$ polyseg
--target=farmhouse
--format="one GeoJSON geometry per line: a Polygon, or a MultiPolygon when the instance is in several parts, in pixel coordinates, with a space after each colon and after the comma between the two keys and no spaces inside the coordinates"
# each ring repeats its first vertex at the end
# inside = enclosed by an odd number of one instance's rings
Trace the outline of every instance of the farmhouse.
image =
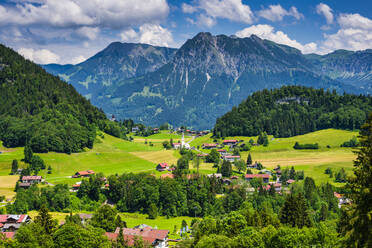
{"type": "Polygon", "coordinates": [[[348,199],[343,195],[336,192],[334,192],[334,196],[338,199],[338,206],[340,209],[342,205],[347,204],[351,201],[348,199]]]}
{"type": "Polygon", "coordinates": [[[239,142],[236,140],[224,140],[223,143],[224,145],[228,145],[233,146],[237,144],[239,142]]]}
{"type": "Polygon", "coordinates": [[[75,183],[77,184],[72,185],[72,191],[74,192],[78,191],[80,187],[80,183],[75,183]]]}
{"type": "Polygon", "coordinates": [[[254,178],[258,178],[256,179],[262,178],[264,183],[268,183],[269,181],[270,175],[266,174],[246,174],[245,177],[246,180],[249,181],[253,179],[254,178]]]}
{"type": "Polygon", "coordinates": [[[214,177],[220,179],[222,179],[222,174],[220,173],[214,173],[212,174],[211,174],[206,175],[210,178],[214,177]]]}
{"type": "MultiPolygon", "coordinates": [[[[146,243],[152,247],[159,248],[164,248],[168,247],[168,236],[169,232],[168,230],[164,230],[152,229],[152,227],[143,225],[145,226],[142,228],[123,228],[122,231],[122,235],[124,236],[124,240],[126,240],[129,246],[133,246],[135,241],[136,237],[140,237],[146,243]]],[[[120,228],[117,228],[114,233],[106,232],[105,236],[107,236],[109,240],[117,240],[117,239],[120,234],[120,228]]]]}
{"type": "Polygon", "coordinates": [[[217,144],[208,144],[206,143],[202,145],[202,148],[205,149],[215,149],[217,146],[217,144]]]}
{"type": "Polygon", "coordinates": [[[241,157],[238,155],[226,155],[228,156],[224,156],[223,159],[230,162],[234,162],[236,160],[240,160],[241,157]]]}
{"type": "Polygon", "coordinates": [[[22,223],[28,223],[32,220],[31,219],[28,215],[8,215],[4,214],[6,215],[0,215],[0,230],[3,232],[13,232],[19,229],[22,223]]]}
{"type": "Polygon", "coordinates": [[[291,184],[295,182],[295,180],[291,179],[290,179],[286,181],[287,185],[291,184]]]}
{"type": "Polygon", "coordinates": [[[18,184],[18,187],[25,189],[29,188],[31,185],[31,183],[24,183],[22,182],[18,184]]]}
{"type": "Polygon", "coordinates": [[[227,151],[224,149],[218,149],[217,152],[219,152],[221,156],[223,156],[227,154],[227,151]]]}
{"type": "Polygon", "coordinates": [[[154,128],[153,131],[154,134],[159,133],[159,128],[154,128]]]}
{"type": "Polygon", "coordinates": [[[29,184],[40,183],[42,181],[42,177],[40,176],[23,176],[21,180],[23,184],[24,183],[31,183],[29,184]]]}
{"type": "Polygon", "coordinates": [[[88,170],[84,171],[76,172],[75,175],[71,176],[74,178],[83,177],[88,177],[95,174],[95,172],[91,170],[88,170]]]}
{"type": "Polygon", "coordinates": [[[169,167],[167,163],[159,163],[156,168],[156,170],[160,171],[164,171],[169,169],[169,167]]]}
{"type": "Polygon", "coordinates": [[[181,147],[181,143],[173,143],[172,146],[174,149],[180,149],[181,147]]]}
{"type": "Polygon", "coordinates": [[[252,164],[247,164],[247,167],[250,168],[257,169],[258,167],[258,163],[256,162],[252,164]]]}
{"type": "Polygon", "coordinates": [[[135,133],[139,131],[139,127],[137,126],[132,128],[132,133],[135,133]]]}
{"type": "Polygon", "coordinates": [[[197,154],[197,157],[204,158],[208,156],[208,154],[203,153],[201,154],[197,154]]]}

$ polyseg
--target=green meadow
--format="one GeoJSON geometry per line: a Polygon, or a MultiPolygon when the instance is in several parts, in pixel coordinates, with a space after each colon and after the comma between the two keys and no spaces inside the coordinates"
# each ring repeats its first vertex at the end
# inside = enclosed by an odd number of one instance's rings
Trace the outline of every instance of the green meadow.
{"type": "MultiPolygon", "coordinates": [[[[166,131],[144,138],[135,136],[132,142],[122,140],[106,134],[98,139],[93,149],[80,153],[75,153],[70,155],[52,152],[43,154],[39,154],[52,169],[52,174],[47,174],[45,170],[39,173],[51,184],[66,183],[71,185],[80,180],[70,178],[75,172],[89,169],[109,175],[118,173],[133,172],[148,172],[158,176],[168,172],[157,172],[155,168],[156,164],[163,162],[170,164],[176,164],[180,155],[178,151],[164,149],[161,143],[171,138],[175,141],[182,136],[175,134],[171,134],[166,131]]],[[[359,134],[357,132],[331,129],[327,129],[303,135],[287,138],[277,138],[269,137],[270,141],[269,146],[265,147],[261,146],[253,147],[250,152],[254,161],[258,161],[268,168],[273,168],[279,164],[283,167],[292,166],[299,170],[304,170],[306,176],[312,176],[318,183],[334,181],[325,174],[324,170],[329,167],[336,173],[341,167],[351,174],[353,166],[353,160],[356,156],[351,148],[341,148],[340,144],[359,134]],[[302,143],[318,143],[321,148],[317,150],[296,150],[292,147],[296,141],[302,143]]],[[[16,177],[8,177],[13,159],[21,160],[23,156],[23,148],[6,148],[0,145],[0,190],[1,195],[11,196],[15,194],[12,192],[16,177]]],[[[197,138],[190,143],[191,146],[200,147],[204,143],[212,143],[211,134],[197,138]]],[[[202,163],[198,172],[205,174],[215,173],[216,169],[212,167],[212,164],[202,163]]],[[[248,142],[251,138],[256,141],[258,137],[226,137],[226,139],[236,139],[248,142]]],[[[241,152],[242,159],[246,160],[249,152],[241,152]]],[[[189,169],[194,170],[192,162],[189,169]]],[[[189,141],[192,137],[184,137],[189,141]]],[[[209,149],[201,151],[209,153],[209,149]]],[[[20,161],[20,166],[25,166],[20,161]]]]}

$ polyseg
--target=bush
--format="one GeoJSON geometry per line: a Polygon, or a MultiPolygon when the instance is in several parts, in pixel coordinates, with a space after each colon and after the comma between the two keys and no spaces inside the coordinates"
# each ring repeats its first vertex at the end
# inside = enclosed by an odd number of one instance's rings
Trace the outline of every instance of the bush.
{"type": "Polygon", "coordinates": [[[299,144],[299,142],[296,142],[294,146],[292,147],[295,149],[319,149],[319,147],[318,143],[312,144],[299,144]]]}

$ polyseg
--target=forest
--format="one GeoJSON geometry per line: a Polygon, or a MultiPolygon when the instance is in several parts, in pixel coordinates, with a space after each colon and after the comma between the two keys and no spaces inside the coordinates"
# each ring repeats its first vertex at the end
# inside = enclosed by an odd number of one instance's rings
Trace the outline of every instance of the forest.
{"type": "Polygon", "coordinates": [[[340,95],[333,91],[296,86],[285,86],[279,89],[265,90],[254,93],[250,96],[237,107],[233,107],[231,111],[217,119],[213,132],[215,137],[240,136],[256,136],[263,132],[278,137],[289,137],[303,134],[323,129],[332,128],[351,130],[356,130],[365,122],[369,114],[372,110],[372,97],[368,96],[346,94],[340,95]]]}
{"type": "Polygon", "coordinates": [[[92,148],[96,134],[96,130],[99,129],[120,137],[117,131],[120,128],[114,123],[110,123],[103,112],[90,104],[90,102],[78,93],[71,85],[48,73],[39,66],[24,58],[13,50],[0,44],[0,139],[5,147],[13,147],[24,146],[28,143],[34,152],[45,152],[52,151],[68,153],[82,151],[84,147],[92,148]]]}

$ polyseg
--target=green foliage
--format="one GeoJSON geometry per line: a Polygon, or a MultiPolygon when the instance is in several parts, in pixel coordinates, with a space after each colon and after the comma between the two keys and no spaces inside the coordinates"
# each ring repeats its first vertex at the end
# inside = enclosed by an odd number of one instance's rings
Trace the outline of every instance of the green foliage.
{"type": "Polygon", "coordinates": [[[39,171],[46,168],[45,164],[43,160],[40,156],[36,155],[33,155],[32,159],[31,157],[30,165],[30,169],[36,174],[38,174],[39,171]]]}
{"type": "Polygon", "coordinates": [[[251,153],[249,153],[247,159],[247,165],[251,165],[253,163],[251,153]]]}
{"type": "Polygon", "coordinates": [[[149,219],[156,219],[158,215],[158,211],[157,206],[153,203],[151,203],[149,207],[149,219]]]}
{"type": "Polygon", "coordinates": [[[246,166],[246,165],[243,160],[238,160],[234,162],[234,166],[236,167],[239,172],[240,174],[240,172],[245,170],[246,166]]]}
{"type": "Polygon", "coordinates": [[[218,164],[220,160],[220,155],[217,151],[216,149],[212,149],[211,151],[206,158],[206,162],[211,163],[215,163],[215,164],[217,163],[218,164]]]}
{"type": "Polygon", "coordinates": [[[18,167],[18,160],[15,159],[12,161],[11,172],[12,175],[17,173],[18,167]]]}
{"type": "Polygon", "coordinates": [[[298,194],[297,196],[290,194],[286,199],[286,200],[283,207],[280,212],[280,219],[281,223],[286,224],[287,224],[292,227],[297,227],[301,228],[305,226],[309,227],[313,225],[312,224],[309,216],[308,213],[307,205],[305,199],[302,194],[298,194]]]}
{"type": "Polygon", "coordinates": [[[295,149],[319,149],[319,145],[317,143],[313,144],[299,144],[297,141],[293,147],[295,149]]]}
{"type": "Polygon", "coordinates": [[[40,225],[44,230],[46,234],[52,234],[54,230],[56,227],[57,223],[54,221],[49,213],[49,211],[45,205],[42,205],[39,211],[39,213],[37,217],[36,215],[35,222],[35,223],[40,225]]]}
{"type": "Polygon", "coordinates": [[[168,150],[172,148],[172,144],[169,143],[169,141],[164,141],[162,144],[164,148],[168,150]]]}
{"type": "MultiPolygon", "coordinates": [[[[58,78],[47,73],[39,66],[25,59],[12,50],[0,44],[0,60],[5,66],[0,72],[0,137],[5,147],[15,147],[28,145],[32,148],[33,152],[45,152],[49,151],[64,152],[68,153],[81,151],[85,147],[92,148],[95,136],[96,128],[102,126],[106,118],[103,112],[91,105],[89,101],[77,93],[75,89],[70,85],[62,81],[58,78]]],[[[31,156],[25,156],[26,162],[30,162],[31,156]]]]}
{"type": "Polygon", "coordinates": [[[30,145],[26,145],[24,149],[24,161],[27,163],[31,163],[31,160],[33,156],[33,153],[32,149],[30,145]]]}
{"type": "Polygon", "coordinates": [[[116,209],[106,204],[104,204],[104,205],[97,209],[98,210],[94,213],[92,218],[90,222],[91,225],[98,228],[101,228],[108,232],[114,232],[116,228],[115,221],[117,214],[117,213],[116,209]]]}
{"type": "Polygon", "coordinates": [[[232,166],[230,162],[226,160],[224,160],[221,166],[221,172],[222,176],[227,177],[231,177],[232,173],[232,166]]]}
{"type": "Polygon", "coordinates": [[[352,130],[357,129],[365,122],[367,114],[372,111],[371,97],[367,96],[360,96],[346,94],[342,95],[338,95],[334,92],[315,89],[297,86],[286,86],[279,89],[258,91],[254,93],[239,105],[223,116],[217,119],[213,134],[221,133],[225,136],[261,136],[260,143],[263,144],[262,133],[266,132],[277,137],[289,137],[327,128],[331,128],[348,129],[352,130]]]}
{"type": "Polygon", "coordinates": [[[344,147],[358,147],[360,143],[359,142],[355,136],[353,138],[348,141],[346,141],[342,144],[339,146],[344,147]]]}
{"type": "Polygon", "coordinates": [[[347,176],[345,171],[342,167],[336,174],[335,177],[335,181],[340,183],[344,183],[347,182],[347,176]]]}

